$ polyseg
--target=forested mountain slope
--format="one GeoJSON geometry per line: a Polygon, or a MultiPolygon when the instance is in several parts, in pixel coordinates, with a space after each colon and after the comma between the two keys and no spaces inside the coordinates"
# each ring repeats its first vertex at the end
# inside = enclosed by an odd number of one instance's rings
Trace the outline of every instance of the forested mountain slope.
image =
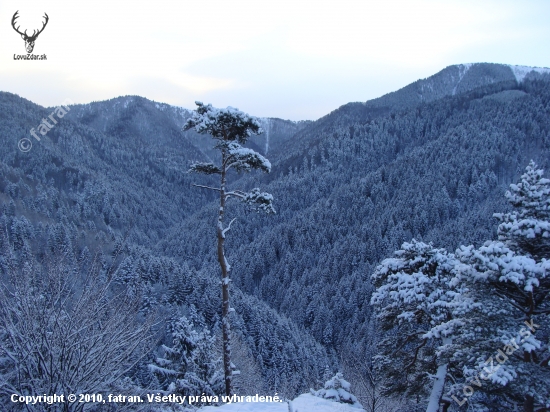
{"type": "MultiPolygon", "coordinates": [[[[314,145],[319,135],[332,129],[356,122],[364,123],[377,118],[408,109],[446,97],[466,93],[478,88],[493,85],[499,89],[513,89],[524,80],[540,78],[545,74],[550,73],[550,69],[487,63],[474,63],[449,66],[437,73],[425,79],[421,79],[398,90],[365,102],[351,102],[344,105],[318,120],[310,127],[300,132],[293,140],[294,144],[293,149],[314,145]]],[[[287,154],[281,153],[283,157],[287,154]]]]}
{"type": "MultiPolygon", "coordinates": [[[[115,98],[113,107],[101,108],[101,102],[94,106],[99,109],[86,117],[90,109],[74,106],[39,142],[32,138],[32,149],[24,154],[16,145],[53,112],[12,94],[0,92],[0,251],[0,279],[4,281],[14,275],[13,268],[23,264],[32,257],[45,271],[52,260],[62,259],[71,271],[77,273],[76,263],[96,258],[102,268],[115,267],[120,281],[141,294],[142,313],[157,312],[162,320],[157,329],[161,343],[171,343],[166,325],[175,317],[192,314],[197,322],[202,322],[214,332],[219,326],[219,282],[217,273],[190,269],[184,259],[172,259],[150,249],[202,205],[207,204],[208,198],[189,186],[193,179],[186,171],[191,160],[204,159],[204,154],[182,135],[179,128],[160,112],[150,111],[151,102],[138,98],[115,98]],[[12,250],[15,256],[13,265],[7,251],[12,250]],[[147,138],[149,132],[156,138],[147,138]]],[[[328,365],[334,368],[334,360],[319,343],[257,299],[234,288],[235,333],[241,343],[241,363],[245,362],[258,391],[275,386],[291,395],[316,383],[328,365]]],[[[180,240],[193,241],[194,233],[180,233],[180,240]]],[[[147,384],[152,378],[142,371],[139,384],[147,384]]]]}
{"type": "MultiPolygon", "coordinates": [[[[545,168],[549,167],[550,139],[550,84],[547,77],[513,84],[505,81],[440,99],[369,121],[347,121],[337,118],[329,125],[315,124],[315,144],[290,150],[274,165],[272,174],[265,177],[262,187],[274,195],[277,215],[269,218],[234,211],[237,221],[228,242],[228,256],[234,267],[234,280],[240,288],[256,295],[312,332],[314,336],[328,346],[355,348],[363,347],[369,315],[370,275],[375,264],[414,237],[452,250],[461,244],[478,244],[495,236],[492,214],[509,208],[502,196],[509,184],[517,179],[531,158],[545,168]]],[[[160,252],[186,259],[194,268],[209,265],[214,272],[212,245],[207,236],[214,205],[198,213],[173,231],[200,234],[192,242],[178,242],[176,233],[158,244],[160,252]]],[[[252,186],[252,179],[238,182],[243,187],[252,186]]],[[[311,131],[307,129],[297,136],[311,131]]]]}
{"type": "MultiPolygon", "coordinates": [[[[71,106],[71,111],[67,114],[67,118],[88,126],[107,135],[118,138],[131,138],[132,142],[151,148],[160,148],[183,153],[184,158],[167,157],[162,160],[167,164],[188,165],[190,160],[203,160],[213,157],[216,153],[209,141],[202,136],[191,130],[182,133],[182,127],[191,115],[191,110],[184,108],[156,102],[137,96],[124,96],[105,101],[71,106]]],[[[265,154],[270,151],[276,150],[283,145],[297,132],[311,123],[307,121],[294,122],[275,118],[261,118],[261,123],[265,133],[261,135],[252,137],[249,142],[249,146],[265,154]]]]}

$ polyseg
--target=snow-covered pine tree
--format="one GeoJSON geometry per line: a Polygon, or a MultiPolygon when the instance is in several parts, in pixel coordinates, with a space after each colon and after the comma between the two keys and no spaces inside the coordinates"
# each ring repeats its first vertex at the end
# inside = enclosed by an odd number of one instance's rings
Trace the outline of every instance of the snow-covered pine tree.
{"type": "MultiPolygon", "coordinates": [[[[490,395],[498,395],[512,407],[521,403],[525,412],[533,412],[536,405],[548,408],[550,404],[549,331],[548,318],[550,307],[550,180],[543,178],[543,172],[531,161],[518,184],[512,184],[506,196],[515,208],[513,212],[494,214],[501,222],[498,228],[499,240],[487,242],[477,250],[472,246],[459,248],[455,254],[465,263],[462,279],[469,284],[470,297],[483,304],[469,314],[471,321],[461,331],[462,349],[456,351],[454,358],[461,363],[466,382],[475,382],[482,378],[483,386],[478,390],[490,395]],[[492,369],[487,362],[494,358],[501,361],[492,369]]],[[[467,398],[471,392],[463,391],[458,399],[467,398]]]]}
{"type": "MultiPolygon", "coordinates": [[[[461,246],[454,254],[465,264],[461,266],[461,281],[468,289],[468,297],[479,304],[463,316],[464,324],[455,340],[455,349],[451,359],[455,367],[454,383],[450,389],[450,395],[459,406],[468,407],[481,411],[489,411],[497,405],[502,409],[513,409],[524,403],[525,388],[518,388],[518,369],[524,369],[521,347],[529,348],[539,345],[524,321],[524,316],[506,296],[505,289],[512,287],[509,277],[527,278],[531,277],[534,262],[527,257],[515,254],[501,242],[489,241],[479,248],[461,246]]],[[[521,281],[516,286],[522,290],[521,281]]]]}
{"type": "Polygon", "coordinates": [[[169,330],[171,338],[171,346],[162,345],[163,356],[157,357],[154,363],[149,365],[149,369],[158,377],[160,383],[167,392],[186,396],[200,394],[208,396],[218,396],[224,387],[221,359],[216,359],[215,338],[204,325],[201,329],[186,317],[182,316],[171,320],[169,324],[169,330]]]}
{"type": "Polygon", "coordinates": [[[221,159],[220,164],[208,163],[195,163],[191,165],[190,171],[210,175],[220,175],[220,186],[215,188],[202,185],[195,186],[217,191],[220,195],[220,206],[218,211],[217,234],[217,257],[222,273],[222,327],[224,360],[225,392],[227,396],[231,396],[232,388],[231,380],[233,367],[231,362],[230,329],[229,313],[234,309],[230,307],[229,282],[230,266],[225,257],[224,250],[225,235],[230,229],[234,220],[224,227],[224,219],[226,203],[230,198],[238,199],[259,211],[267,213],[275,213],[272,203],[273,199],[272,195],[255,188],[248,192],[227,189],[227,175],[231,168],[238,172],[248,171],[259,169],[265,172],[271,172],[271,163],[263,156],[251,149],[243,147],[249,137],[253,134],[257,135],[263,133],[258,119],[231,107],[224,109],[213,108],[211,104],[205,105],[201,102],[196,102],[197,108],[193,115],[184,126],[183,130],[194,128],[197,133],[208,134],[216,141],[214,148],[220,151],[221,159]]]}
{"type": "Polygon", "coordinates": [[[351,385],[348,381],[344,380],[343,373],[339,372],[325,383],[324,388],[316,391],[311,390],[311,394],[318,397],[331,400],[335,402],[350,404],[356,406],[361,407],[361,406],[356,397],[350,393],[351,385]]]}
{"type": "Polygon", "coordinates": [[[543,170],[538,168],[535,162],[531,160],[519,183],[510,185],[510,190],[504,194],[515,209],[512,213],[498,213],[493,216],[501,221],[498,228],[499,240],[505,242],[512,250],[540,261],[542,258],[550,259],[550,179],[543,178],[543,170]]]}
{"type": "Polygon", "coordinates": [[[462,320],[454,315],[455,311],[468,306],[469,302],[463,300],[462,291],[455,272],[456,260],[452,254],[448,254],[444,249],[437,249],[430,245],[413,239],[410,243],[405,242],[394,258],[385,259],[376,269],[372,276],[376,289],[371,298],[371,305],[377,307],[377,317],[385,336],[379,346],[382,352],[374,358],[378,368],[387,377],[385,393],[390,394],[404,394],[408,396],[429,395],[427,412],[438,412],[448,370],[448,359],[442,354],[451,347],[453,337],[462,324],[462,320]],[[426,388],[432,387],[431,394],[426,393],[426,388]],[[435,373],[431,378],[428,372],[435,373]]]}

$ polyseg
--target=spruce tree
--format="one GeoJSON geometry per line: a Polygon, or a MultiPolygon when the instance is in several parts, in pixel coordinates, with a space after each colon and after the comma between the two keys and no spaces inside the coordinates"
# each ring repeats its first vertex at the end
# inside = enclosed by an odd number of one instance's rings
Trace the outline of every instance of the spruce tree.
{"type": "Polygon", "coordinates": [[[385,336],[380,345],[381,351],[376,358],[377,367],[386,375],[386,394],[404,394],[408,396],[428,395],[426,388],[432,387],[427,406],[427,412],[437,412],[443,395],[449,367],[448,357],[443,355],[453,346],[453,338],[464,323],[456,314],[472,303],[462,297],[462,286],[458,281],[455,270],[457,262],[454,256],[443,249],[437,249],[430,245],[413,239],[410,243],[405,242],[394,258],[385,259],[376,269],[372,277],[377,290],[372,294],[371,304],[377,307],[377,317],[385,336]]]}
{"type": "Polygon", "coordinates": [[[157,376],[164,390],[170,393],[186,396],[200,394],[208,396],[217,396],[223,388],[223,373],[221,369],[221,359],[215,359],[215,338],[205,326],[201,328],[185,316],[180,316],[171,320],[168,326],[171,339],[171,346],[162,345],[163,354],[155,359],[154,363],[149,365],[149,369],[157,376]]]}
{"type": "MultiPolygon", "coordinates": [[[[510,189],[505,195],[514,208],[513,212],[494,214],[500,222],[498,229],[499,241],[488,241],[478,249],[471,247],[461,247],[456,253],[464,264],[463,279],[468,286],[470,297],[484,304],[469,314],[470,322],[461,330],[462,350],[458,350],[453,357],[461,361],[466,382],[482,379],[484,384],[481,390],[487,394],[498,395],[511,405],[523,404],[524,412],[534,412],[536,404],[547,407],[550,403],[550,377],[548,345],[550,302],[550,180],[542,177],[543,171],[531,160],[519,183],[510,185],[510,189]],[[492,368],[487,364],[493,358],[500,361],[492,368]]],[[[460,398],[469,396],[465,390],[460,398]]]]}
{"type": "Polygon", "coordinates": [[[360,409],[362,406],[354,395],[350,393],[351,384],[345,380],[342,373],[339,372],[324,383],[324,388],[316,391],[310,390],[311,394],[318,397],[341,403],[354,405],[360,409]]]}
{"type": "Polygon", "coordinates": [[[504,242],[515,251],[538,260],[545,258],[550,258],[550,180],[542,177],[544,171],[538,168],[535,162],[531,161],[526,168],[526,172],[521,177],[521,182],[510,185],[510,190],[506,192],[505,196],[515,209],[510,213],[499,213],[494,216],[501,221],[498,228],[499,240],[504,242]]]}

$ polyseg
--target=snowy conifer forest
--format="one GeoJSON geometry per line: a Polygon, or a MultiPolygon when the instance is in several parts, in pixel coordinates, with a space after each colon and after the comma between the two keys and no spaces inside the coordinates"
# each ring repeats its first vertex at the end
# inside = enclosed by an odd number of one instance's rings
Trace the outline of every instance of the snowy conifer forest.
{"type": "Polygon", "coordinates": [[[57,108],[44,108],[14,94],[0,92],[0,400],[1,411],[170,411],[215,410],[416,412],[421,411],[549,411],[550,405],[550,74],[545,70],[484,63],[452,66],[378,99],[344,105],[318,120],[295,122],[198,104],[197,108],[181,108],[135,96],[69,106],[64,116],[26,152],[16,145],[57,108]],[[14,397],[66,394],[119,394],[123,396],[166,396],[167,402],[74,402],[25,404],[14,397]],[[277,396],[281,403],[223,405],[222,396],[277,396]],[[192,404],[176,401],[184,396],[198,397],[192,404]]]}

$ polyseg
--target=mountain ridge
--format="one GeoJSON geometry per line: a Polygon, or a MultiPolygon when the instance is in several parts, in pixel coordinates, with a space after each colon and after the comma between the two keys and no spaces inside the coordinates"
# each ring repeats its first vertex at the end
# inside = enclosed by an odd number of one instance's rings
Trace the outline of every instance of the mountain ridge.
{"type": "MultiPolygon", "coordinates": [[[[517,89],[520,85],[517,79],[526,80],[539,80],[550,81],[550,69],[533,67],[488,63],[472,63],[466,64],[451,65],[424,79],[420,79],[395,91],[364,102],[351,102],[343,105],[312,123],[307,129],[299,131],[285,148],[295,151],[300,149],[304,150],[318,144],[318,137],[322,130],[326,133],[331,134],[326,130],[334,130],[344,124],[356,122],[365,123],[406,110],[446,98],[472,93],[481,88],[495,88],[492,93],[484,91],[482,95],[497,93],[506,90],[517,89]]],[[[287,156],[283,153],[275,153],[276,159],[281,161],[287,156]]]]}

